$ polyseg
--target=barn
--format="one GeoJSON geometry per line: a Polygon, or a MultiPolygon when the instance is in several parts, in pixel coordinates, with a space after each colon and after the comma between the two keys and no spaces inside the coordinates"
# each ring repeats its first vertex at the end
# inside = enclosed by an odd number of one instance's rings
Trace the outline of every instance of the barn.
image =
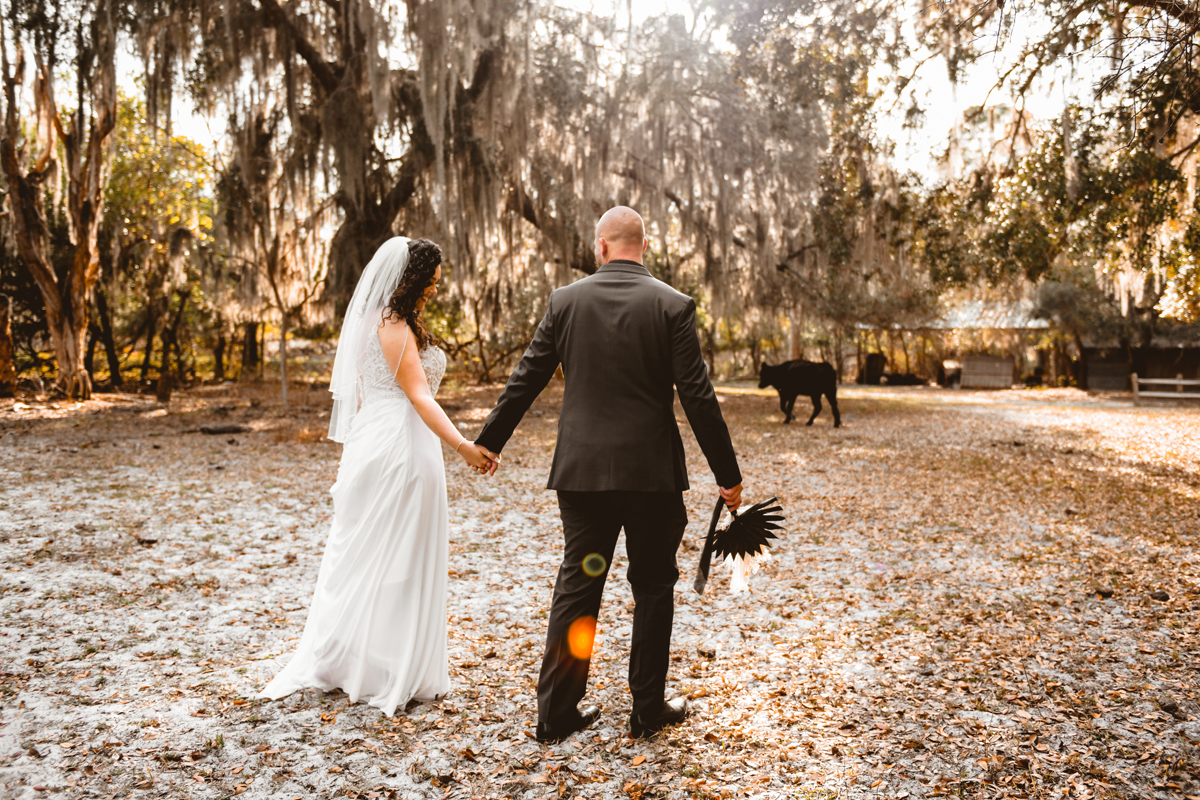
{"type": "Polygon", "coordinates": [[[946,306],[941,315],[918,326],[889,329],[862,328],[858,357],[860,383],[886,383],[888,375],[914,374],[928,382],[946,383],[960,369],[962,388],[1009,388],[1027,375],[1042,374],[1049,381],[1058,377],[1046,354],[1039,349],[1050,326],[1049,321],[1034,318],[1032,302],[1025,300],[1009,302],[1000,301],[966,300],[946,306]]]}

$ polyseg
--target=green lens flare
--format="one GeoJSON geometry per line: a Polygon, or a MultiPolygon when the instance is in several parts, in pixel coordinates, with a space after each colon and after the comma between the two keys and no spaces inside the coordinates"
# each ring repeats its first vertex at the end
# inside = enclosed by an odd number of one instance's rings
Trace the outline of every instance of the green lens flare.
{"type": "Polygon", "coordinates": [[[589,576],[596,577],[604,573],[607,567],[606,559],[598,553],[593,553],[588,555],[583,559],[582,566],[585,573],[589,576]]]}

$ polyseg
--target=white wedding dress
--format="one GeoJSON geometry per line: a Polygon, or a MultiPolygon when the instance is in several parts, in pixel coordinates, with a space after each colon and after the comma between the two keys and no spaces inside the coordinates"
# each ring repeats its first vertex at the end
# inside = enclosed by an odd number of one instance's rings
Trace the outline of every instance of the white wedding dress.
{"type": "MultiPolygon", "coordinates": [[[[439,439],[423,422],[390,373],[377,335],[371,335],[362,364],[361,404],[347,438],[332,493],[334,515],[307,620],[294,657],[258,696],[278,699],[302,688],[343,689],[353,703],[362,699],[390,716],[411,699],[430,700],[450,690],[447,653],[448,513],[443,455],[439,439]]],[[[447,361],[441,349],[431,345],[419,354],[431,391],[436,395],[447,361]]]]}

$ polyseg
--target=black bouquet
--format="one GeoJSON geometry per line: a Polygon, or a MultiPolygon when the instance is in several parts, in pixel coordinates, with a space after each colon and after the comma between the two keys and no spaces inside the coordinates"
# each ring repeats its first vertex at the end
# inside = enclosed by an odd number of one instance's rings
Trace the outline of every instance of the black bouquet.
{"type": "Polygon", "coordinates": [[[693,587],[698,593],[703,594],[708,578],[713,554],[731,560],[735,571],[733,585],[735,591],[745,590],[746,578],[756,570],[758,559],[765,555],[770,547],[768,540],[778,538],[773,531],[782,529],[780,524],[784,518],[776,496],[751,506],[740,515],[735,511],[730,511],[733,518],[727,528],[717,531],[725,500],[718,496],[693,587]]]}

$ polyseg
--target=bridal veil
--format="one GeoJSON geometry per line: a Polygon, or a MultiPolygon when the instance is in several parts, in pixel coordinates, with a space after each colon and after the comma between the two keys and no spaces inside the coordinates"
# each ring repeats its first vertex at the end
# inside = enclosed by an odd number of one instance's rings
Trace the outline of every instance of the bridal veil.
{"type": "Polygon", "coordinates": [[[364,270],[347,307],[338,343],[329,390],[334,398],[328,436],[333,441],[345,443],[355,416],[359,410],[362,398],[362,371],[369,344],[377,332],[389,300],[399,284],[409,261],[409,239],[405,237],[394,237],[382,244],[364,270]]]}

